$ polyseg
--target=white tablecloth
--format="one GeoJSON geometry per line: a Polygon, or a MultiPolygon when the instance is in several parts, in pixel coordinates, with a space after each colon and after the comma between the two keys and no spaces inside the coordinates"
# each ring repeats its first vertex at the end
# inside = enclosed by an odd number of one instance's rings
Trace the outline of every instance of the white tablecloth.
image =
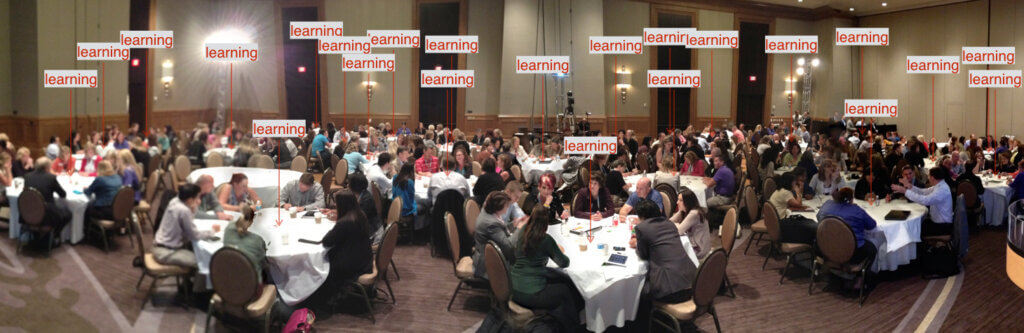
{"type": "MultiPolygon", "coordinates": [[[[876,229],[865,232],[865,237],[877,246],[878,253],[872,269],[875,273],[882,270],[894,271],[901,265],[907,264],[916,257],[916,243],[920,242],[921,226],[921,219],[928,209],[924,206],[901,199],[887,203],[883,201],[877,206],[869,206],[867,202],[862,200],[855,200],[856,204],[864,209],[877,223],[876,229]],[[892,209],[901,210],[906,210],[911,212],[907,220],[897,221],[887,221],[884,217],[892,209]]],[[[798,214],[817,221],[817,211],[827,199],[823,196],[818,196],[813,199],[803,201],[804,205],[814,208],[814,212],[792,212],[798,214]]]]}
{"type": "MultiPolygon", "coordinates": [[[[57,176],[58,181],[67,194],[66,199],[56,198],[56,202],[58,206],[68,207],[72,214],[71,222],[64,228],[61,238],[72,243],[78,243],[84,238],[84,214],[89,202],[89,198],[81,192],[92,183],[95,177],[86,177],[75,174],[71,176],[65,174],[57,176]]],[[[23,184],[20,188],[10,187],[6,187],[6,194],[10,203],[10,218],[9,237],[13,239],[17,237],[20,233],[18,199],[25,186],[23,184]]],[[[14,181],[23,183],[23,179],[19,177],[14,181]]]]}
{"type": "MultiPolygon", "coordinates": [[[[334,227],[334,223],[324,218],[321,224],[316,224],[313,217],[290,218],[287,211],[281,211],[280,215],[283,222],[280,227],[274,222],[278,216],[278,208],[263,208],[258,214],[250,231],[262,237],[267,246],[268,271],[277,287],[280,296],[288,305],[295,305],[309,297],[327,278],[330,268],[330,263],[327,257],[327,249],[318,244],[309,244],[297,241],[301,239],[320,241],[328,231],[334,227]],[[285,237],[289,243],[284,244],[285,237]]],[[[209,265],[212,255],[223,246],[223,231],[229,222],[220,220],[195,220],[198,230],[211,230],[213,224],[221,224],[220,240],[214,241],[201,240],[194,243],[194,247],[199,274],[209,276],[209,265]]]]}
{"type": "Polygon", "coordinates": [[[1007,207],[1014,191],[1007,184],[1007,180],[1013,179],[1006,176],[1001,177],[989,176],[981,176],[982,183],[985,190],[982,197],[985,207],[985,216],[983,224],[997,226],[1002,225],[1007,218],[1007,207]]]}
{"type": "Polygon", "coordinates": [[[194,183],[201,175],[209,175],[213,177],[215,186],[221,184],[229,182],[233,173],[242,173],[246,175],[248,179],[249,187],[254,190],[267,207],[277,201],[279,186],[282,190],[288,182],[299,179],[302,173],[298,171],[271,169],[240,167],[213,167],[194,170],[189,175],[187,179],[190,183],[194,183]],[[278,178],[280,174],[280,183],[278,183],[278,178]]]}
{"type": "MultiPolygon", "coordinates": [[[[639,259],[635,250],[627,247],[631,234],[628,224],[622,221],[615,228],[612,221],[617,215],[592,223],[593,227],[604,226],[595,233],[593,242],[589,242],[586,251],[580,251],[580,241],[586,242],[586,238],[569,232],[571,228],[580,227],[589,228],[592,224],[589,220],[570,217],[568,224],[553,225],[548,228],[548,234],[565,249],[565,253],[570,259],[570,265],[562,270],[571,278],[585,301],[586,329],[600,333],[610,326],[624,327],[626,321],[635,319],[647,270],[647,262],[639,259]],[[618,253],[628,256],[626,267],[602,265],[608,257],[603,250],[597,250],[600,243],[607,244],[609,254],[616,253],[612,248],[618,246],[626,249],[618,253]]],[[[699,263],[690,243],[684,235],[683,240],[687,254],[694,262],[699,263]]],[[[557,267],[554,263],[549,261],[548,267],[557,267]]]]}
{"type": "Polygon", "coordinates": [[[544,172],[551,171],[557,175],[563,172],[565,162],[566,164],[567,159],[561,159],[553,160],[549,158],[544,162],[540,162],[538,158],[528,158],[528,159],[520,161],[521,170],[528,183],[532,184],[536,184],[539,178],[544,172]]]}
{"type": "MultiPolygon", "coordinates": [[[[687,176],[679,176],[680,187],[686,187],[693,191],[699,203],[703,207],[707,207],[706,201],[707,197],[712,196],[711,190],[703,183],[703,177],[693,176],[687,176]]],[[[629,192],[631,193],[635,192],[636,184],[643,175],[637,174],[636,174],[625,177],[625,181],[630,185],[629,192]]],[[[653,181],[654,177],[654,173],[647,173],[645,177],[653,181]]],[[[670,198],[673,202],[677,200],[677,198],[670,198]]]]}
{"type": "Polygon", "coordinates": [[[212,148],[208,150],[203,154],[204,161],[208,158],[211,153],[215,152],[221,154],[225,158],[226,162],[232,160],[237,150],[236,148],[212,148]]]}

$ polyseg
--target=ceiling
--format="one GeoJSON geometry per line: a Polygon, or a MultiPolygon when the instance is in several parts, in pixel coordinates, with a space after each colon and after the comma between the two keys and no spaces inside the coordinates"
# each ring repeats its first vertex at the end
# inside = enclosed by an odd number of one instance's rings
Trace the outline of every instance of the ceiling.
{"type": "Polygon", "coordinates": [[[854,16],[865,16],[905,10],[971,1],[975,0],[804,0],[801,2],[798,0],[747,0],[751,2],[757,2],[813,9],[825,6],[833,8],[838,10],[845,11],[854,16]],[[855,9],[853,12],[848,12],[851,7],[855,9]],[[882,6],[883,2],[887,3],[887,6],[882,6]]]}

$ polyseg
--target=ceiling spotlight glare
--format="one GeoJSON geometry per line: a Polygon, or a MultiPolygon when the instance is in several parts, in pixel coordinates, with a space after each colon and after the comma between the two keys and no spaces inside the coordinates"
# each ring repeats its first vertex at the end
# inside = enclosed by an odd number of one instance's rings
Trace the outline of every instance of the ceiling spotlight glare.
{"type": "Polygon", "coordinates": [[[798,66],[804,66],[806,62],[805,59],[806,58],[798,58],[797,63],[798,66]]]}
{"type": "Polygon", "coordinates": [[[882,2],[881,4],[884,8],[885,6],[886,8],[887,4],[886,2],[882,2]]]}
{"type": "Polygon", "coordinates": [[[855,10],[852,6],[851,8],[850,6],[849,11],[853,12],[855,10]]]}
{"type": "Polygon", "coordinates": [[[819,59],[816,58],[811,61],[811,65],[814,67],[818,67],[820,63],[819,59]]]}
{"type": "Polygon", "coordinates": [[[802,68],[797,68],[796,73],[798,75],[804,75],[805,73],[805,72],[804,68],[800,67],[802,68]]]}

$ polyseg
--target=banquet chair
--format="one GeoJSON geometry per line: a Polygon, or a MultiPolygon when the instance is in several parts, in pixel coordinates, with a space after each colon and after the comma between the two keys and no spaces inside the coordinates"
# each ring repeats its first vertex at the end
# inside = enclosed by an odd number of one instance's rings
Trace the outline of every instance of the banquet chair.
{"type": "Polygon", "coordinates": [[[983,201],[979,200],[979,196],[973,185],[966,181],[960,181],[957,187],[957,195],[963,195],[965,200],[965,205],[967,216],[970,221],[975,221],[977,226],[983,219],[985,211],[985,207],[983,201]]]}
{"type": "Polygon", "coordinates": [[[763,219],[759,219],[759,210],[758,212],[759,204],[754,189],[748,186],[744,192],[744,202],[746,206],[749,221],[752,221],[751,228],[752,233],[744,252],[744,256],[749,249],[750,245],[755,243],[754,236],[758,236],[757,243],[758,244],[767,232],[767,228],[763,219]]]}
{"type": "Polygon", "coordinates": [[[399,227],[399,234],[406,234],[411,243],[415,243],[415,232],[414,228],[415,216],[402,216],[401,212],[403,203],[402,199],[396,196],[393,200],[391,206],[391,210],[388,216],[389,220],[388,223],[397,223],[399,227]],[[391,220],[393,212],[396,219],[391,220]]]}
{"type": "Polygon", "coordinates": [[[445,221],[445,229],[448,240],[449,248],[452,254],[452,261],[454,273],[459,282],[447,306],[447,311],[450,311],[452,305],[459,291],[463,289],[463,284],[469,288],[478,289],[488,289],[488,281],[476,277],[474,273],[474,266],[472,257],[467,254],[463,255],[460,251],[460,241],[455,220],[450,214],[446,214],[445,221]]]}
{"type": "Polygon", "coordinates": [[[525,184],[527,183],[523,177],[522,171],[520,166],[518,165],[514,165],[510,167],[510,171],[512,175],[515,179],[521,183],[525,184]]]}
{"type": "Polygon", "coordinates": [[[473,162],[473,175],[479,177],[484,173],[484,167],[480,166],[480,162],[474,161],[473,162]]]}
{"type": "Polygon", "coordinates": [[[812,248],[809,244],[793,243],[783,243],[779,241],[781,234],[778,214],[774,207],[771,203],[767,202],[763,205],[762,210],[767,231],[767,234],[772,243],[768,254],[761,269],[764,270],[768,260],[776,253],[787,255],[786,260],[786,264],[780,277],[779,283],[781,286],[789,267],[793,262],[794,257],[800,253],[812,253],[812,248]]]}
{"type": "Polygon", "coordinates": [[[208,333],[211,315],[220,319],[228,316],[249,321],[262,320],[261,331],[269,332],[272,319],[272,309],[277,300],[277,290],[275,284],[261,284],[259,277],[260,272],[256,270],[250,260],[239,250],[232,246],[224,246],[212,255],[209,266],[209,278],[212,283],[214,293],[210,300],[209,308],[207,313],[205,328],[208,333]]]}
{"type": "Polygon", "coordinates": [[[321,179],[320,183],[323,189],[324,195],[325,197],[324,202],[327,207],[333,207],[333,200],[330,189],[332,183],[334,178],[334,171],[329,169],[325,171],[321,179]]]}
{"type": "Polygon", "coordinates": [[[158,170],[163,169],[163,159],[162,155],[157,154],[159,155],[151,156],[151,157],[148,163],[149,163],[148,167],[145,171],[151,174],[153,173],[151,172],[158,170]]]}
{"type": "Polygon", "coordinates": [[[766,178],[762,187],[763,189],[761,201],[763,203],[767,202],[771,196],[777,189],[777,185],[774,178],[766,178]]]}
{"type": "MultiPolygon", "coordinates": [[[[331,157],[331,164],[330,168],[332,169],[336,168],[337,165],[341,159],[340,157],[334,154],[332,154],[331,157]]],[[[303,170],[304,173],[307,170],[303,170]]]]}
{"type": "Polygon", "coordinates": [[[721,332],[718,316],[713,302],[722,284],[728,262],[728,258],[722,249],[716,249],[703,259],[697,271],[693,286],[693,295],[691,299],[682,303],[668,304],[654,301],[650,317],[649,330],[653,330],[655,323],[664,328],[678,332],[682,332],[679,321],[692,321],[704,314],[711,314],[714,320],[717,332],[721,332]]]}
{"type": "Polygon", "coordinates": [[[160,184],[161,172],[160,170],[153,170],[151,173],[146,182],[145,191],[142,200],[134,207],[133,212],[140,222],[147,222],[151,228],[155,231],[153,222],[149,220],[149,212],[151,208],[154,197],[160,184]]]}
{"type": "Polygon", "coordinates": [[[258,154],[253,156],[257,156],[257,165],[259,168],[268,169],[275,169],[275,164],[272,158],[271,159],[268,155],[258,154]]]}
{"type": "MultiPolygon", "coordinates": [[[[722,248],[726,256],[727,257],[731,256],[731,253],[735,244],[736,235],[736,231],[738,227],[737,218],[738,211],[734,208],[730,208],[726,213],[721,230],[721,236],[722,248]]],[[[735,298],[735,293],[726,273],[724,277],[725,284],[729,292],[730,298],[735,298]]]]}
{"type": "MultiPolygon", "coordinates": [[[[378,187],[371,181],[369,185],[374,202],[376,208],[379,216],[384,216],[383,205],[381,195],[378,187]]],[[[396,276],[396,280],[401,280],[399,274],[395,265],[393,259],[390,264],[396,276]]],[[[384,221],[384,226],[385,230],[390,224],[386,221],[384,221]]],[[[372,246],[375,253],[377,246],[372,246]]],[[[332,170],[328,170],[328,172],[333,172],[332,170]]],[[[385,280],[387,277],[385,274],[385,280]]]]}
{"type": "Polygon", "coordinates": [[[259,164],[258,155],[254,154],[248,157],[246,164],[246,167],[253,168],[257,168],[259,164]]]}
{"type": "Polygon", "coordinates": [[[177,178],[176,180],[180,183],[184,183],[187,181],[187,177],[192,170],[192,166],[188,158],[183,155],[179,155],[175,160],[174,165],[177,171],[177,178]]]}
{"type": "Polygon", "coordinates": [[[665,206],[667,213],[666,217],[670,217],[672,213],[676,211],[677,207],[674,207],[678,197],[678,193],[676,189],[672,185],[665,183],[660,183],[655,186],[654,189],[662,193],[667,193],[669,201],[671,208],[669,206],[665,206]]]}
{"type": "Polygon", "coordinates": [[[816,235],[818,242],[818,254],[812,263],[811,276],[811,282],[808,289],[808,295],[812,294],[813,288],[818,272],[819,267],[830,271],[839,271],[846,274],[860,274],[861,279],[865,280],[859,291],[860,305],[861,307],[866,299],[865,291],[866,287],[866,273],[871,266],[875,258],[871,257],[864,258],[858,262],[852,262],[851,260],[856,250],[856,237],[851,227],[837,217],[826,217],[818,224],[816,235]]]}
{"type": "Polygon", "coordinates": [[[367,291],[374,289],[378,280],[383,280],[387,288],[387,294],[390,299],[392,304],[396,303],[395,297],[389,282],[386,278],[381,279],[380,276],[386,276],[389,262],[392,262],[392,258],[397,244],[398,233],[395,225],[390,225],[385,230],[384,236],[379,248],[375,252],[372,273],[360,275],[354,285],[355,292],[350,291],[349,294],[360,296],[365,303],[370,316],[371,322],[375,324],[375,317],[373,313],[373,304],[367,291]],[[381,267],[380,271],[377,267],[381,267]]]}
{"type": "Polygon", "coordinates": [[[307,171],[307,164],[305,158],[301,156],[296,156],[292,161],[290,166],[290,170],[296,171],[302,173],[303,173],[307,171]]]}
{"type": "Polygon", "coordinates": [[[646,173],[650,171],[648,153],[637,153],[636,160],[637,170],[642,173],[646,173]]]}
{"type": "Polygon", "coordinates": [[[675,200],[672,200],[669,193],[665,191],[658,190],[663,204],[664,213],[666,217],[671,217],[674,211],[672,205],[675,200]]]}
{"type": "Polygon", "coordinates": [[[466,200],[464,209],[467,226],[467,229],[469,236],[473,236],[475,232],[475,227],[476,221],[480,213],[480,206],[473,200],[466,200]]]}
{"type": "Polygon", "coordinates": [[[215,152],[211,152],[207,158],[206,163],[206,167],[220,167],[224,165],[224,156],[219,153],[215,152]]]}
{"type": "Polygon", "coordinates": [[[18,243],[17,252],[20,253],[24,243],[20,240],[24,239],[24,234],[28,233],[32,235],[37,234],[44,234],[48,235],[47,248],[47,257],[52,249],[53,239],[56,233],[53,227],[44,223],[46,213],[45,202],[41,193],[34,188],[26,187],[18,198],[18,206],[20,214],[20,233],[18,236],[18,243]]]}
{"type": "Polygon", "coordinates": [[[347,160],[341,159],[338,163],[334,170],[334,183],[328,188],[324,188],[325,192],[329,191],[333,192],[345,188],[345,184],[347,180],[349,166],[347,160]]]}
{"type": "MultiPolygon", "coordinates": [[[[133,210],[134,200],[134,190],[129,187],[121,187],[116,194],[113,201],[113,220],[99,219],[90,219],[91,223],[97,227],[96,231],[100,233],[103,241],[104,251],[109,253],[109,247],[107,233],[110,230],[114,230],[125,227],[132,227],[128,223],[131,219],[131,214],[133,210]]],[[[129,238],[131,243],[134,245],[134,239],[129,238]]]]}
{"type": "Polygon", "coordinates": [[[175,191],[175,193],[178,189],[178,185],[176,173],[175,169],[173,165],[167,167],[168,168],[167,172],[163,173],[161,177],[161,188],[166,190],[175,191]]]}
{"type": "MultiPolygon", "coordinates": [[[[139,256],[134,259],[140,264],[139,266],[142,270],[140,277],[136,285],[136,290],[139,290],[142,282],[146,276],[152,278],[151,284],[147,290],[139,309],[144,308],[151,298],[157,282],[165,278],[174,277],[176,281],[176,285],[181,286],[183,282],[188,285],[189,279],[194,273],[194,269],[189,267],[174,265],[166,265],[158,263],[155,259],[152,253],[148,252],[144,245],[141,227],[137,221],[132,221],[132,236],[139,245],[137,248],[139,256]]],[[[182,304],[186,309],[188,304],[192,304],[188,300],[191,293],[185,292],[186,301],[182,304]]],[[[186,288],[187,291],[192,288],[186,288]]]]}
{"type": "Polygon", "coordinates": [[[492,241],[488,241],[484,251],[487,275],[492,297],[492,307],[496,308],[501,315],[501,322],[497,331],[500,331],[508,323],[514,329],[520,329],[524,328],[536,319],[543,317],[546,314],[540,311],[535,311],[524,307],[511,300],[511,278],[506,259],[498,246],[492,241]]]}

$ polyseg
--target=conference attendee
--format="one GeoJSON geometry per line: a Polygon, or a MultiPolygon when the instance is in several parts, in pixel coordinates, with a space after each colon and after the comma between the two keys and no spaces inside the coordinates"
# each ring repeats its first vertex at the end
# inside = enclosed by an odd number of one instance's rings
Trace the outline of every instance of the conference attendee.
{"type": "MultiPolygon", "coordinates": [[[[679,177],[676,173],[675,166],[675,161],[671,159],[663,159],[658,170],[654,175],[653,186],[657,186],[661,184],[667,184],[678,193],[679,187],[679,177]]],[[[648,178],[644,177],[640,180],[648,178]]]]}
{"type": "Polygon", "coordinates": [[[249,181],[246,175],[241,173],[233,173],[228,185],[222,187],[217,195],[219,203],[224,210],[240,212],[242,206],[246,206],[261,201],[256,192],[248,186],[249,181]]]}
{"type": "MultiPolygon", "coordinates": [[[[957,180],[965,171],[966,154],[961,154],[958,150],[950,152],[949,166],[947,167],[950,172],[952,179],[957,180]]],[[[1017,168],[1013,167],[1014,171],[1017,168]]]]}
{"type": "Polygon", "coordinates": [[[184,184],[179,187],[177,197],[171,200],[168,205],[154,237],[154,245],[151,250],[154,259],[161,264],[197,268],[196,257],[191,248],[192,241],[210,238],[219,230],[219,224],[214,224],[213,230],[197,230],[193,220],[200,201],[199,195],[201,191],[198,186],[191,184],[184,184]]]}
{"type": "Polygon", "coordinates": [[[902,193],[911,201],[928,207],[929,214],[922,220],[921,231],[922,236],[941,235],[948,235],[953,233],[953,199],[950,189],[945,180],[946,175],[944,171],[938,168],[932,168],[929,172],[929,188],[923,188],[917,187],[905,180],[899,185],[892,185],[893,192],[902,193]]]}
{"type": "Polygon", "coordinates": [[[31,172],[34,168],[34,162],[31,156],[30,150],[26,147],[22,147],[17,149],[14,160],[12,163],[12,173],[14,177],[23,177],[27,173],[31,172]]]}
{"type": "Polygon", "coordinates": [[[336,222],[332,228],[321,240],[323,247],[328,249],[327,256],[330,266],[327,278],[313,294],[302,303],[312,309],[317,315],[322,317],[332,312],[336,297],[344,293],[346,289],[362,275],[371,273],[373,269],[373,255],[370,228],[365,215],[359,207],[357,196],[348,190],[337,191],[334,198],[337,205],[336,222]]]}
{"type": "Polygon", "coordinates": [[[843,181],[842,177],[834,161],[830,159],[824,159],[821,165],[819,172],[815,175],[811,177],[810,186],[814,194],[828,196],[842,187],[843,181]]]}
{"type": "Polygon", "coordinates": [[[306,172],[301,175],[299,179],[288,182],[281,191],[281,199],[280,206],[285,209],[289,209],[295,207],[297,211],[316,210],[325,207],[324,190],[320,183],[315,182],[313,174],[306,172]]]}
{"type": "Polygon", "coordinates": [[[453,154],[455,163],[453,171],[460,174],[467,179],[473,175],[472,165],[469,159],[467,152],[463,147],[457,145],[457,142],[453,154]]]}
{"type": "Polygon", "coordinates": [[[796,180],[795,176],[791,173],[786,173],[777,178],[778,182],[778,188],[770,197],[768,201],[776,211],[778,215],[781,234],[781,238],[780,242],[789,243],[794,243],[813,244],[816,234],[817,223],[814,221],[799,215],[791,214],[791,210],[806,210],[809,208],[802,203],[803,193],[802,194],[803,184],[796,180]]]}
{"type": "Polygon", "coordinates": [[[523,194],[522,186],[517,182],[510,182],[506,184],[504,191],[509,197],[511,201],[509,209],[501,217],[503,221],[511,227],[517,225],[524,223],[528,217],[518,203],[523,194]]]}
{"type": "Polygon", "coordinates": [[[1011,164],[1010,159],[1010,155],[1007,153],[996,154],[997,163],[994,168],[998,173],[1014,173],[1017,169],[1015,165],[1011,164]]]}
{"type": "Polygon", "coordinates": [[[606,186],[611,195],[616,207],[621,206],[630,197],[629,190],[630,186],[625,182],[624,173],[626,168],[624,161],[618,160],[611,163],[611,168],[607,175],[606,186]]]}
{"type": "Polygon", "coordinates": [[[713,160],[716,171],[713,177],[704,179],[704,184],[708,187],[714,188],[714,195],[706,201],[708,208],[717,208],[732,204],[732,197],[735,193],[736,189],[735,182],[735,177],[733,172],[721,156],[714,156],[713,160]]]}
{"type": "Polygon", "coordinates": [[[376,130],[375,130],[370,133],[368,143],[365,151],[368,153],[379,153],[387,151],[387,145],[386,140],[382,139],[376,130]]]}
{"type": "Polygon", "coordinates": [[[511,168],[513,166],[512,161],[512,157],[507,153],[501,153],[497,155],[495,172],[506,182],[509,182],[517,180],[514,174],[512,173],[511,168]]]}
{"type": "Polygon", "coordinates": [[[589,219],[598,219],[610,217],[614,214],[614,206],[610,195],[608,191],[604,186],[604,181],[603,176],[598,173],[590,174],[590,179],[587,186],[581,188],[575,197],[572,215],[578,218],[589,219]]]}
{"type": "Polygon", "coordinates": [[[84,145],[83,156],[82,162],[76,171],[83,175],[92,177],[97,175],[98,170],[98,165],[102,160],[102,158],[96,154],[94,145],[90,142],[86,142],[84,145]]]}
{"type": "Polygon", "coordinates": [[[313,157],[324,158],[328,158],[330,157],[325,155],[321,156],[323,152],[328,149],[328,140],[325,135],[324,131],[320,131],[313,139],[310,146],[311,151],[310,154],[313,157]]]}
{"type": "Polygon", "coordinates": [[[635,238],[630,240],[630,246],[635,248],[639,259],[648,261],[647,280],[643,288],[643,293],[657,302],[674,304],[684,302],[691,298],[694,279],[697,271],[696,266],[686,254],[680,239],[676,225],[669,221],[653,202],[645,199],[638,202],[637,213],[642,222],[634,227],[635,238]]]}
{"type": "MultiPolygon", "coordinates": [[[[965,182],[970,183],[979,197],[984,194],[985,189],[984,188],[981,178],[976,175],[973,170],[975,165],[975,162],[968,162],[964,167],[964,172],[957,179],[956,183],[961,183],[965,182]]],[[[923,187],[922,185],[918,185],[914,185],[918,187],[923,187]]]]}
{"type": "Polygon", "coordinates": [[[1013,190],[1013,194],[1009,202],[1014,202],[1024,197],[1024,160],[1017,163],[1018,169],[1016,176],[1012,179],[1007,181],[1009,187],[1013,190]]]}
{"type": "Polygon", "coordinates": [[[85,215],[95,219],[108,220],[113,220],[113,204],[114,198],[122,186],[122,180],[115,172],[110,162],[105,161],[100,163],[96,177],[88,187],[84,189],[83,193],[88,196],[94,196],[94,199],[90,202],[85,215]]]}
{"type": "Polygon", "coordinates": [[[405,164],[410,162],[410,157],[412,154],[408,147],[401,146],[396,149],[395,157],[395,161],[394,170],[401,170],[405,164]]]}
{"type": "Polygon", "coordinates": [[[408,135],[412,134],[412,131],[408,128],[406,123],[404,122],[403,122],[401,127],[397,130],[396,134],[399,135],[408,135]]]}
{"type": "Polygon", "coordinates": [[[213,179],[211,175],[202,175],[196,180],[196,184],[200,189],[199,195],[200,199],[195,211],[195,219],[210,219],[231,220],[232,218],[229,214],[225,213],[223,208],[213,192],[214,188],[213,179]]]}
{"type": "Polygon", "coordinates": [[[438,195],[445,190],[455,190],[461,194],[465,199],[470,196],[470,186],[468,180],[461,173],[453,172],[455,167],[455,160],[449,158],[442,160],[442,172],[438,172],[431,175],[429,179],[428,192],[428,198],[432,204],[436,202],[438,195]]]}
{"type": "Polygon", "coordinates": [[[635,206],[643,199],[650,200],[655,203],[659,208],[664,209],[661,193],[652,188],[652,181],[645,177],[644,178],[640,178],[636,185],[636,191],[631,194],[619,211],[620,218],[625,221],[625,216],[632,212],[635,206]]]}
{"type": "Polygon", "coordinates": [[[704,160],[698,158],[697,154],[692,151],[688,150],[684,155],[684,162],[681,167],[680,171],[682,175],[703,177],[705,173],[705,168],[707,165],[704,160]]]}
{"type": "Polygon", "coordinates": [[[345,153],[343,157],[347,162],[348,168],[347,170],[348,174],[353,174],[357,170],[359,170],[364,163],[370,164],[370,161],[365,158],[364,155],[359,152],[358,144],[354,142],[349,142],[346,147],[345,153]]]}
{"type": "Polygon", "coordinates": [[[365,170],[366,178],[378,188],[382,200],[385,200],[391,197],[392,187],[391,177],[394,172],[392,162],[392,155],[389,153],[383,153],[378,156],[376,164],[371,166],[365,170]]]}
{"type": "MultiPolygon", "coordinates": [[[[857,181],[855,189],[855,195],[856,199],[867,200],[872,196],[876,199],[884,198],[893,192],[890,189],[890,183],[883,178],[884,171],[866,172],[862,179],[857,181]]],[[[945,171],[935,167],[935,169],[945,172],[945,171]]]]}
{"type": "Polygon", "coordinates": [[[349,190],[358,197],[359,205],[365,216],[369,228],[370,236],[373,241],[373,244],[378,245],[382,240],[384,230],[381,216],[377,209],[375,200],[373,198],[371,191],[368,190],[369,182],[363,174],[357,173],[349,177],[349,190]]]}
{"type": "Polygon", "coordinates": [[[489,158],[482,162],[482,169],[483,173],[479,176],[476,183],[473,188],[473,195],[478,204],[482,204],[484,200],[490,193],[503,190],[505,186],[505,181],[495,171],[495,159],[489,158]]]}
{"type": "Polygon", "coordinates": [[[134,201],[137,202],[141,200],[142,191],[140,178],[138,174],[138,165],[135,160],[133,154],[128,150],[119,150],[117,153],[116,163],[115,168],[123,180],[122,185],[130,187],[135,191],[134,201]]]}
{"type": "Polygon", "coordinates": [[[837,217],[850,226],[854,233],[857,247],[850,262],[855,263],[861,262],[863,259],[873,257],[877,254],[877,247],[869,240],[865,236],[865,230],[875,230],[877,223],[865,210],[854,203],[854,191],[848,187],[844,187],[833,194],[833,199],[828,201],[822,206],[817,215],[818,222],[827,217],[837,217]]]}
{"type": "Polygon", "coordinates": [[[29,172],[24,175],[24,184],[25,188],[34,188],[40,192],[45,202],[45,211],[44,223],[51,226],[56,230],[57,234],[61,233],[65,225],[70,221],[71,215],[70,211],[64,205],[55,205],[54,194],[57,194],[61,198],[66,198],[66,192],[59,183],[55,175],[49,172],[51,165],[51,161],[46,157],[40,157],[34,163],[35,167],[33,171],[29,172]]]}
{"type": "Polygon", "coordinates": [[[415,199],[415,175],[413,165],[407,163],[401,167],[399,171],[392,180],[392,192],[394,198],[401,198],[402,202],[401,217],[414,217],[417,213],[417,203],[415,199]]]}
{"type": "Polygon", "coordinates": [[[484,252],[486,244],[490,241],[495,242],[503,253],[512,253],[513,240],[511,236],[510,230],[514,231],[522,227],[523,223],[518,223],[511,228],[501,219],[511,206],[512,201],[508,194],[502,191],[496,191],[487,196],[475,223],[474,242],[476,250],[472,255],[475,276],[482,278],[487,278],[484,252]]]}
{"type": "MultiPolygon", "coordinates": [[[[241,252],[250,260],[257,272],[262,272],[266,262],[267,245],[264,239],[259,235],[249,231],[249,229],[254,222],[255,213],[250,205],[243,205],[240,210],[241,215],[236,221],[229,223],[224,232],[224,245],[233,247],[241,252]]],[[[262,274],[257,274],[257,278],[262,280],[262,274]]]]}
{"type": "Polygon", "coordinates": [[[677,201],[677,210],[669,219],[675,224],[680,236],[688,236],[691,244],[698,258],[702,258],[711,251],[712,247],[709,223],[706,210],[700,206],[695,193],[687,187],[681,187],[677,201]]]}
{"type": "Polygon", "coordinates": [[[564,251],[546,231],[551,222],[549,209],[539,206],[530,213],[531,217],[524,227],[517,230],[514,237],[513,263],[510,268],[511,299],[517,304],[532,310],[546,310],[561,326],[559,331],[568,332],[580,330],[579,315],[583,300],[574,284],[565,274],[554,274],[547,267],[549,261],[553,262],[559,267],[564,268],[569,266],[570,260],[564,253],[564,251]]]}
{"type": "Polygon", "coordinates": [[[536,206],[543,206],[550,209],[548,211],[551,215],[549,220],[553,221],[557,218],[564,220],[568,218],[569,214],[569,210],[565,209],[558,195],[554,193],[555,187],[557,183],[557,178],[553,172],[547,171],[539,177],[536,193],[528,195],[524,209],[531,212],[536,206]]]}
{"type": "Polygon", "coordinates": [[[416,160],[415,164],[416,174],[422,176],[429,177],[434,173],[439,172],[439,160],[436,156],[436,147],[434,143],[430,142],[426,142],[424,145],[424,152],[423,156],[416,160]]]}
{"type": "Polygon", "coordinates": [[[45,154],[51,161],[56,159],[60,154],[61,145],[59,144],[60,140],[58,136],[51,136],[49,143],[44,150],[45,154]]]}
{"type": "Polygon", "coordinates": [[[63,174],[70,173],[74,171],[75,160],[72,156],[72,152],[68,146],[61,146],[59,156],[51,163],[51,172],[55,174],[63,174]]]}

